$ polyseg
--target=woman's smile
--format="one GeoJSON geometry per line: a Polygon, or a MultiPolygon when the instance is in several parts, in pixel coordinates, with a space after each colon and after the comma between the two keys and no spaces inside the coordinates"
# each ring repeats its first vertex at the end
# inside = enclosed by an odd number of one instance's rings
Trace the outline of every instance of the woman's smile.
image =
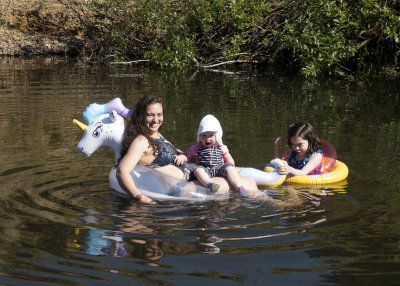
{"type": "Polygon", "coordinates": [[[153,133],[157,133],[163,122],[163,109],[161,104],[160,103],[156,103],[148,106],[146,112],[146,121],[147,125],[149,128],[153,133]]]}

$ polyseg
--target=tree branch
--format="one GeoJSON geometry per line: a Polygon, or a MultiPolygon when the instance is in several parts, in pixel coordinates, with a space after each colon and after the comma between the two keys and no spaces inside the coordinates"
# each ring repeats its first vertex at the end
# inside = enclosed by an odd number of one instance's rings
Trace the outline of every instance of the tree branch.
{"type": "Polygon", "coordinates": [[[238,60],[233,60],[231,61],[227,61],[215,64],[207,65],[199,65],[200,68],[206,68],[204,69],[211,68],[223,65],[231,64],[242,63],[257,63],[257,61],[238,60]]]}
{"type": "Polygon", "coordinates": [[[124,65],[137,63],[144,62],[149,62],[149,60],[134,60],[136,61],[120,62],[111,62],[108,64],[113,65],[124,65]]]}

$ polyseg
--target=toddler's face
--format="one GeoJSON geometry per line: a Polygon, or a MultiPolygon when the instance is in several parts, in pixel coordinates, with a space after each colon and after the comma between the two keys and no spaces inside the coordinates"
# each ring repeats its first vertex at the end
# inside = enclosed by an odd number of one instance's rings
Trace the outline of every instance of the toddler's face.
{"type": "Polygon", "coordinates": [[[199,138],[203,146],[207,147],[211,147],[215,145],[216,141],[216,132],[210,131],[206,131],[208,132],[204,132],[199,135],[199,138]]]}
{"type": "Polygon", "coordinates": [[[289,140],[291,141],[291,146],[294,151],[303,155],[307,154],[308,149],[309,145],[309,142],[301,137],[293,137],[289,140]]]}

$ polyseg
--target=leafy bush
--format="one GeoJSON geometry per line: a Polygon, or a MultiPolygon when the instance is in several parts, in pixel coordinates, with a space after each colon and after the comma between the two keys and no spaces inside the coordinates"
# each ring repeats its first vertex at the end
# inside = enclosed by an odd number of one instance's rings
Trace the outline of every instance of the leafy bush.
{"type": "Polygon", "coordinates": [[[303,1],[288,1],[284,8],[283,15],[293,15],[283,21],[283,29],[275,31],[275,35],[278,42],[278,48],[291,51],[290,54],[305,76],[310,77],[326,74],[336,74],[346,72],[360,72],[364,74],[376,73],[386,67],[393,69],[397,68],[397,58],[399,54],[400,19],[398,15],[400,7],[380,5],[378,1],[372,0],[354,1],[324,1],[307,0],[303,1]]]}
{"type": "MultiPolygon", "coordinates": [[[[397,74],[399,66],[398,59],[400,52],[400,5],[398,1],[354,0],[338,0],[334,1],[312,0],[278,2],[263,0],[189,0],[183,1],[169,0],[89,0],[86,9],[81,9],[81,20],[87,28],[86,45],[82,53],[87,60],[130,61],[145,59],[162,67],[184,68],[194,66],[205,68],[230,63],[289,64],[297,68],[300,73],[307,77],[315,77],[323,75],[364,74],[375,74],[383,72],[397,74]]],[[[58,0],[70,6],[77,5],[74,0],[58,0]]]]}

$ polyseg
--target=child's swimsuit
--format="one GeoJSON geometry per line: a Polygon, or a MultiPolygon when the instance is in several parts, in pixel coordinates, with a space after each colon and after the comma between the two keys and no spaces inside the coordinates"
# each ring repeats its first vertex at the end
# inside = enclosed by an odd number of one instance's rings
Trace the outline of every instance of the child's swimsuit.
{"type": "MultiPolygon", "coordinates": [[[[302,169],[308,162],[310,158],[313,154],[320,153],[322,154],[322,150],[320,149],[310,154],[308,154],[307,157],[302,160],[296,160],[296,155],[297,153],[293,150],[290,154],[287,161],[288,161],[289,166],[290,166],[296,169],[302,169]]],[[[308,175],[313,175],[320,174],[321,172],[321,164],[319,164],[315,169],[311,171],[308,175]]]]}
{"type": "Polygon", "coordinates": [[[178,165],[174,163],[175,155],[178,155],[178,152],[175,146],[173,145],[164,138],[160,137],[159,139],[154,139],[155,143],[157,147],[158,154],[156,158],[148,167],[153,168],[165,166],[171,164],[179,168],[183,172],[185,181],[191,179],[191,174],[194,168],[189,164],[185,163],[178,165]]]}
{"type": "Polygon", "coordinates": [[[196,159],[196,164],[203,168],[210,177],[226,177],[226,168],[233,165],[232,163],[228,163],[228,161],[233,161],[231,156],[226,145],[221,145],[218,143],[211,147],[205,147],[199,142],[190,147],[185,153],[189,161],[194,158],[196,159]]]}

